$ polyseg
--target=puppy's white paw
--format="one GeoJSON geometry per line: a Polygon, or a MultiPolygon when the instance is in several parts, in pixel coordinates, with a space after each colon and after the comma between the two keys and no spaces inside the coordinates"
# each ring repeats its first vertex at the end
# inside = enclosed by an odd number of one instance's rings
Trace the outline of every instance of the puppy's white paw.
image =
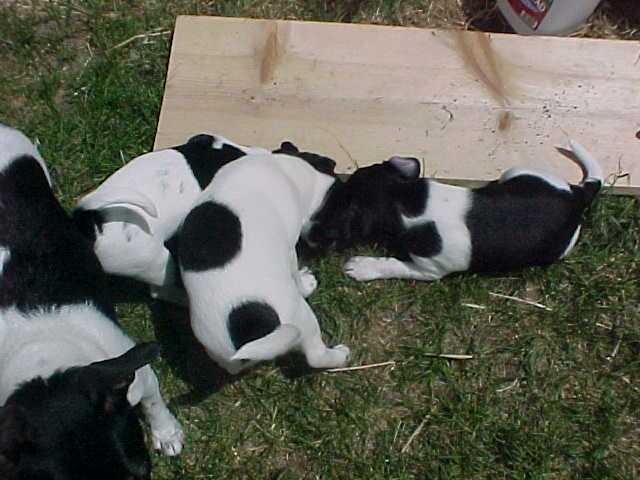
{"type": "Polygon", "coordinates": [[[181,453],[183,446],[184,433],[182,427],[175,418],[172,418],[172,422],[161,429],[152,430],[151,435],[154,448],[160,451],[165,455],[171,456],[175,456],[181,453]]]}
{"type": "Polygon", "coordinates": [[[344,270],[347,275],[359,281],[366,281],[381,278],[380,265],[380,258],[361,256],[354,256],[345,265],[344,270]]]}
{"type": "Polygon", "coordinates": [[[308,267],[302,267],[299,271],[299,286],[300,292],[305,298],[312,294],[317,287],[318,283],[315,277],[308,267]]]}
{"type": "Polygon", "coordinates": [[[336,366],[342,366],[346,364],[350,359],[350,349],[346,345],[340,344],[335,346],[330,350],[332,350],[340,355],[340,357],[342,357],[341,363],[336,366]]]}

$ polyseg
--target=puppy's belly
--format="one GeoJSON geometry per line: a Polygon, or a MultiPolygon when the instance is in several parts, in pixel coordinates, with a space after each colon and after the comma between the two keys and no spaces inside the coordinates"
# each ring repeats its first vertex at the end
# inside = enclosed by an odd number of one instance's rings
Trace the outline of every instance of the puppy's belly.
{"type": "Polygon", "coordinates": [[[430,274],[435,278],[441,278],[441,277],[454,272],[467,271],[470,267],[470,247],[445,247],[442,252],[431,257],[423,257],[409,254],[413,262],[420,270],[430,274]]]}

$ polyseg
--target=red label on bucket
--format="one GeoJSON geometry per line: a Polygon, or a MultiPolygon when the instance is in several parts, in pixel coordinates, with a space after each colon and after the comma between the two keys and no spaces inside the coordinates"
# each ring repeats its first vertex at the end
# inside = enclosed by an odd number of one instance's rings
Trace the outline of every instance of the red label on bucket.
{"type": "Polygon", "coordinates": [[[520,18],[523,22],[533,29],[537,29],[549,10],[554,0],[508,0],[513,10],[520,18]]]}

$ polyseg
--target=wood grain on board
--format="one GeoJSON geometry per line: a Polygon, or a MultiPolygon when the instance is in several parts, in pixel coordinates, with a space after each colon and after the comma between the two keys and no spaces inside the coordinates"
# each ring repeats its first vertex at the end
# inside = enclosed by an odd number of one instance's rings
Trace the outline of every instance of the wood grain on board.
{"type": "Polygon", "coordinates": [[[425,175],[464,183],[491,180],[513,165],[525,165],[550,170],[576,183],[582,176],[578,168],[553,148],[566,145],[569,137],[581,142],[600,161],[613,193],[640,194],[640,44],[631,41],[525,36],[446,30],[347,24],[193,16],[179,16],[176,24],[155,145],[156,149],[183,143],[189,136],[202,132],[216,133],[242,144],[276,148],[282,140],[290,140],[302,149],[329,155],[337,161],[339,173],[351,173],[358,166],[376,163],[396,154],[423,158],[425,175]]]}

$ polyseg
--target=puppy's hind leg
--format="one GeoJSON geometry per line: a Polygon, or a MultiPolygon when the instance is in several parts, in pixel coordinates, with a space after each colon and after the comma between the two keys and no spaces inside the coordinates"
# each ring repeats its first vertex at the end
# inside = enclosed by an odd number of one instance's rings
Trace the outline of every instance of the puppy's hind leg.
{"type": "Polygon", "coordinates": [[[344,345],[338,345],[331,348],[326,346],[321,337],[321,332],[315,315],[307,303],[303,300],[304,306],[302,314],[305,316],[304,334],[300,345],[310,367],[320,369],[340,367],[346,364],[350,357],[350,349],[344,345]]]}

